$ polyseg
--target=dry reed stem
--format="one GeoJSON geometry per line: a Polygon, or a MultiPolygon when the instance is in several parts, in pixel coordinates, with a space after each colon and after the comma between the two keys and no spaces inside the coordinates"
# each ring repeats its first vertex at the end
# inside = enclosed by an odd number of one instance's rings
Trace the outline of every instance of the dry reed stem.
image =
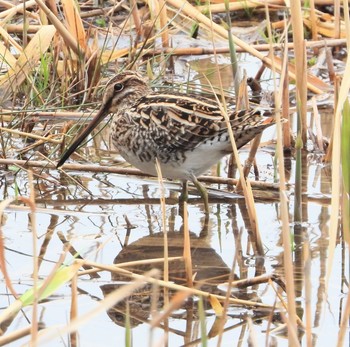
{"type": "MultiPolygon", "coordinates": [[[[229,53],[229,47],[218,47],[214,49],[207,47],[198,47],[176,48],[155,48],[153,47],[149,49],[145,48],[142,53],[142,56],[147,57],[161,54],[178,56],[187,55],[200,55],[225,53],[229,53]]],[[[316,49],[314,48],[331,47],[340,47],[346,45],[346,38],[332,39],[323,38],[318,40],[307,40],[305,43],[307,48],[316,49]]],[[[7,34],[12,32],[17,33],[21,33],[23,30],[23,25],[9,24],[4,27],[5,30],[0,27],[0,32],[2,36],[2,39],[4,39],[3,33],[8,36],[11,40],[12,45],[17,45],[20,52],[23,47],[19,45],[7,34]]],[[[273,43],[274,50],[282,50],[286,47],[290,50],[294,48],[294,43],[289,43],[285,44],[279,43],[273,43]]],[[[251,44],[250,46],[258,51],[268,51],[270,48],[270,44],[261,43],[259,44],[251,44]]],[[[36,33],[43,25],[29,25],[28,30],[29,33],[36,33]]],[[[239,53],[247,51],[243,48],[238,46],[235,50],[239,53]]],[[[8,49],[2,51],[9,53],[8,49]]],[[[3,60],[8,63],[8,58],[3,60]]],[[[106,50],[110,55],[110,51],[106,50]]],[[[2,44],[0,40],[0,45],[2,44]]],[[[3,55],[1,49],[0,51],[3,55]]]]}
{"type": "Polygon", "coordinates": [[[31,331],[31,343],[34,347],[36,345],[38,329],[38,311],[39,293],[40,291],[38,286],[39,282],[39,278],[38,273],[39,273],[38,260],[38,252],[37,241],[38,237],[37,230],[36,213],[35,196],[35,192],[33,178],[33,174],[31,170],[28,170],[28,174],[29,196],[28,203],[31,209],[30,218],[30,227],[32,235],[33,259],[33,271],[32,275],[33,279],[33,296],[34,296],[32,308],[31,331]]]}
{"type": "Polygon", "coordinates": [[[19,311],[23,308],[23,305],[21,301],[20,300],[16,300],[4,309],[3,308],[0,312],[0,324],[2,324],[5,322],[12,322],[15,317],[19,311]]]}
{"type": "MultiPolygon", "coordinates": [[[[5,25],[4,26],[4,30],[5,29],[7,33],[22,33],[23,31],[23,25],[21,24],[7,24],[5,25]]],[[[27,26],[27,33],[32,34],[37,32],[42,26],[43,25],[37,24],[31,24],[27,26]]]]}
{"type": "Polygon", "coordinates": [[[333,61],[333,57],[332,52],[330,48],[326,47],[325,49],[326,57],[326,62],[328,71],[329,79],[332,84],[334,84],[336,79],[336,75],[333,61]]]}
{"type": "Polygon", "coordinates": [[[334,33],[333,37],[336,38],[340,38],[341,34],[344,38],[345,37],[345,33],[344,36],[341,29],[342,22],[341,24],[340,13],[340,0],[334,0],[334,33]]]}
{"type": "MultiPolygon", "coordinates": [[[[288,334],[288,339],[290,344],[293,345],[297,329],[296,324],[297,317],[296,313],[294,289],[293,263],[291,249],[289,222],[288,199],[286,192],[286,186],[283,147],[283,135],[280,108],[283,92],[281,89],[284,84],[287,60],[286,57],[283,61],[282,72],[280,79],[280,88],[277,90],[276,76],[276,72],[273,65],[272,67],[274,88],[279,93],[275,93],[275,104],[276,110],[275,115],[276,119],[277,141],[276,152],[278,163],[278,170],[280,186],[280,209],[282,225],[282,238],[284,247],[283,258],[284,262],[288,304],[289,321],[291,329],[288,334]]],[[[271,27],[268,25],[268,35],[270,39],[272,43],[272,36],[271,27]]],[[[266,7],[266,17],[269,18],[269,13],[266,7]]],[[[287,37],[287,32],[284,33],[287,37]]]]}
{"type": "MultiPolygon", "coordinates": [[[[229,178],[214,176],[199,176],[198,179],[202,182],[217,184],[233,185],[237,185],[239,183],[239,179],[229,178]]],[[[257,189],[270,190],[278,190],[279,188],[279,184],[277,183],[272,183],[268,182],[258,181],[249,180],[251,186],[257,189]]]]}
{"type": "Polygon", "coordinates": [[[284,290],[282,291],[286,291],[285,285],[284,284],[281,280],[281,279],[274,275],[268,274],[262,274],[264,275],[259,275],[252,278],[238,280],[232,281],[231,285],[230,283],[231,288],[245,288],[253,286],[256,286],[264,283],[275,282],[284,290]]]}
{"type": "Polygon", "coordinates": [[[313,114],[315,122],[316,134],[316,142],[319,150],[323,152],[324,150],[323,138],[320,115],[318,111],[316,100],[313,96],[312,98],[313,114]]]}
{"type": "Polygon", "coordinates": [[[141,20],[141,16],[137,7],[137,1],[135,0],[129,0],[130,3],[131,13],[135,27],[135,31],[136,31],[138,37],[141,37],[142,35],[142,29],[141,20]]]}
{"type": "MultiPolygon", "coordinates": [[[[28,326],[28,327],[22,329],[18,329],[14,331],[10,332],[5,335],[0,336],[0,346],[9,346],[9,343],[14,342],[28,335],[30,335],[31,327],[32,326],[28,326]]],[[[38,329],[42,329],[43,328],[40,324],[38,329]]]]}
{"type": "MultiPolygon", "coordinates": [[[[280,313],[281,317],[284,322],[288,332],[288,346],[293,347],[301,347],[300,341],[296,331],[291,323],[290,319],[286,316],[285,312],[281,311],[280,313]]],[[[273,330],[275,333],[280,330],[284,330],[284,326],[282,325],[279,326],[279,327],[273,330]]]]}
{"type": "MultiPolygon", "coordinates": [[[[47,111],[27,110],[20,109],[18,110],[5,109],[1,109],[0,113],[1,119],[9,122],[25,112],[28,117],[37,117],[43,119],[53,120],[60,119],[67,121],[70,120],[83,119],[87,121],[93,118],[98,112],[93,112],[71,111],[47,111]]],[[[7,129],[9,128],[4,128],[7,129]]]]}
{"type": "MultiPolygon", "coordinates": [[[[158,181],[160,189],[160,198],[162,217],[162,224],[164,244],[163,246],[164,252],[164,258],[163,277],[165,282],[169,282],[169,263],[168,259],[169,257],[168,236],[168,232],[166,224],[166,214],[165,193],[165,189],[160,164],[157,158],[156,159],[155,166],[157,174],[158,181]]],[[[164,306],[169,306],[169,295],[168,288],[164,287],[163,289],[164,297],[164,306]]],[[[167,319],[164,320],[164,324],[167,328],[168,324],[167,319]]]]}
{"type": "MultiPolygon", "coordinates": [[[[282,295],[276,288],[271,279],[269,282],[269,283],[274,291],[283,308],[287,311],[288,310],[288,306],[282,295]]],[[[296,316],[296,321],[298,325],[299,326],[303,329],[305,329],[305,327],[302,320],[298,317],[300,316],[296,316]]],[[[277,331],[281,330],[281,327],[278,327],[274,330],[277,331]]]]}
{"type": "MultiPolygon", "coordinates": [[[[329,145],[328,145],[326,153],[323,159],[324,162],[326,163],[330,163],[332,159],[333,144],[334,130],[334,125],[335,127],[334,120],[334,116],[332,119],[332,124],[331,135],[329,141],[329,145]]],[[[342,78],[340,76],[336,76],[335,82],[334,85],[334,109],[336,110],[339,97],[340,86],[342,78]]]]}
{"type": "MultiPolygon", "coordinates": [[[[243,170],[244,178],[248,178],[247,177],[250,171],[250,169],[254,162],[256,154],[258,150],[262,135],[262,133],[259,133],[251,142],[251,146],[248,157],[245,161],[243,170]]],[[[236,188],[236,191],[239,191],[241,189],[241,185],[240,181],[239,181],[236,188]]]]}
{"type": "Polygon", "coordinates": [[[10,346],[8,345],[12,342],[14,342],[28,335],[30,335],[31,331],[31,325],[30,325],[27,327],[22,329],[18,329],[12,332],[6,333],[6,335],[4,335],[0,336],[0,346],[10,346]]]}
{"type": "Polygon", "coordinates": [[[242,166],[240,162],[239,157],[238,151],[236,146],[232,130],[229,126],[228,128],[231,142],[233,150],[239,173],[239,182],[241,182],[241,185],[244,197],[245,197],[246,205],[249,217],[251,229],[255,239],[256,243],[256,249],[259,255],[263,255],[264,253],[261,238],[257,221],[254,199],[251,186],[249,181],[244,179],[244,174],[242,166]]]}
{"type": "Polygon", "coordinates": [[[168,18],[167,13],[167,9],[166,5],[165,0],[159,0],[159,9],[160,13],[159,18],[160,22],[160,26],[162,33],[161,32],[162,44],[163,48],[165,48],[169,47],[169,35],[167,27],[167,22],[168,18]]]}
{"type": "MultiPolygon", "coordinates": [[[[65,164],[57,170],[64,172],[68,170],[75,171],[82,171],[99,172],[131,175],[145,177],[151,177],[150,175],[146,174],[139,170],[135,168],[127,168],[111,166],[98,165],[65,164]]],[[[25,167],[36,167],[46,169],[56,169],[56,164],[45,161],[30,160],[8,159],[0,159],[0,165],[17,165],[25,167]]],[[[203,182],[211,183],[224,184],[229,184],[234,185],[238,183],[238,179],[210,176],[199,176],[198,179],[203,182]]],[[[251,186],[263,189],[278,189],[279,185],[275,183],[264,182],[260,181],[250,181],[251,186]]]]}
{"type": "MultiPolygon", "coordinates": [[[[290,149],[292,146],[291,124],[290,121],[290,110],[289,87],[289,82],[287,78],[283,78],[282,83],[283,87],[282,91],[281,100],[282,107],[281,114],[282,119],[286,121],[282,124],[283,130],[283,144],[284,148],[290,149]]],[[[284,61],[288,62],[288,51],[285,47],[283,57],[284,61]]],[[[283,76],[288,75],[288,63],[283,64],[285,71],[283,72],[283,76]]],[[[288,35],[285,35],[286,40],[288,40],[288,35]]]]}
{"type": "MultiPolygon", "coordinates": [[[[75,321],[78,317],[78,287],[77,278],[78,280],[77,274],[72,278],[71,285],[71,295],[70,316],[70,322],[75,321]]],[[[76,347],[78,343],[78,336],[77,331],[75,331],[70,333],[70,346],[72,347],[76,347]]]]}
{"type": "MultiPolygon", "coordinates": [[[[317,26],[316,28],[317,20],[315,6],[315,0],[310,0],[310,12],[311,30],[312,38],[313,40],[317,40],[317,26]]],[[[318,53],[317,52],[316,48],[314,51],[314,54],[318,53]]]]}
{"type": "Polygon", "coordinates": [[[40,140],[46,142],[46,143],[49,142],[56,144],[61,144],[63,139],[57,140],[51,138],[58,135],[56,135],[42,136],[31,133],[29,133],[13,129],[9,128],[0,127],[0,131],[5,132],[6,132],[20,136],[23,136],[29,138],[40,140]]]}
{"type": "MultiPolygon", "coordinates": [[[[241,183],[243,193],[245,200],[250,222],[251,230],[254,236],[256,243],[256,249],[259,255],[263,255],[263,248],[257,220],[256,212],[255,208],[254,199],[249,181],[245,180],[245,179],[233,132],[228,115],[225,101],[220,73],[218,73],[220,90],[221,92],[221,101],[216,97],[218,106],[220,109],[222,115],[224,116],[233,152],[234,158],[238,168],[239,174],[239,179],[241,183]]],[[[212,20],[208,20],[211,25],[210,30],[212,40],[212,44],[214,48],[214,24],[212,20]]],[[[219,66],[216,60],[217,58],[215,54],[214,57],[216,62],[215,66],[219,70],[219,66]]],[[[210,82],[211,81],[207,80],[208,84],[211,86],[210,82]]]]}
{"type": "Polygon", "coordinates": [[[346,338],[349,327],[348,324],[349,324],[350,310],[350,291],[348,291],[347,296],[345,308],[343,308],[343,310],[340,323],[340,328],[338,333],[337,346],[338,347],[343,347],[345,338],[346,338]]]}
{"type": "MultiPolygon", "coordinates": [[[[132,267],[136,267],[142,265],[149,265],[153,264],[164,263],[165,259],[164,256],[163,258],[159,258],[147,259],[133,261],[121,263],[118,263],[117,267],[123,268],[132,267]]],[[[95,268],[91,268],[88,270],[79,271],[78,276],[83,276],[85,275],[99,272],[104,270],[95,268]]],[[[182,257],[168,257],[168,262],[176,261],[185,259],[182,257]]]]}
{"type": "Polygon", "coordinates": [[[313,340],[312,335],[312,285],[311,281],[312,275],[311,270],[312,272],[311,259],[310,245],[307,239],[306,241],[305,239],[303,247],[303,256],[305,260],[304,265],[304,270],[305,276],[304,274],[305,288],[305,329],[306,335],[307,347],[313,347],[312,340],[313,340]]]}
{"type": "Polygon", "coordinates": [[[217,327],[219,337],[218,340],[218,346],[221,346],[224,331],[224,327],[226,322],[228,309],[229,307],[229,299],[232,292],[233,283],[238,282],[240,281],[234,281],[234,273],[237,262],[237,257],[238,251],[236,247],[234,254],[231,269],[228,280],[228,284],[226,292],[226,297],[224,302],[223,303],[223,307],[222,314],[221,319],[222,317],[221,323],[218,328],[217,327]]]}
{"type": "MultiPolygon", "coordinates": [[[[133,273],[130,271],[123,269],[119,265],[106,265],[89,261],[84,261],[85,264],[99,269],[104,271],[108,271],[112,273],[120,273],[129,277],[135,280],[140,279],[148,282],[149,283],[167,287],[169,289],[177,291],[190,291],[192,295],[202,296],[207,299],[212,295],[220,301],[226,300],[226,296],[217,295],[194,288],[189,288],[185,286],[173,283],[174,282],[167,282],[163,280],[152,278],[145,279],[145,276],[133,273]]],[[[271,308],[271,305],[266,304],[259,302],[255,302],[247,300],[243,300],[234,298],[229,298],[229,302],[232,304],[241,305],[250,307],[254,307],[271,308]]]]}

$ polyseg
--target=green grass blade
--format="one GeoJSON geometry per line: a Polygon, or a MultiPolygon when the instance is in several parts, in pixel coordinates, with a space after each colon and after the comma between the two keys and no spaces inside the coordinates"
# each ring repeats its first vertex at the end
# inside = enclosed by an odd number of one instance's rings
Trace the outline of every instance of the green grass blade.
{"type": "Polygon", "coordinates": [[[207,345],[208,340],[206,328],[206,319],[204,307],[203,302],[203,298],[201,297],[199,297],[198,306],[198,310],[200,323],[201,339],[201,345],[202,347],[206,347],[207,345]]]}
{"type": "MultiPolygon", "coordinates": [[[[38,288],[40,295],[39,300],[43,300],[52,294],[56,291],[63,285],[67,282],[71,280],[81,266],[81,261],[75,261],[72,265],[68,266],[63,266],[54,274],[52,278],[48,284],[45,283],[45,281],[39,284],[38,288]],[[42,287],[43,288],[42,294],[40,292],[42,287]]],[[[24,293],[20,298],[13,302],[5,309],[1,311],[0,318],[0,323],[12,318],[24,307],[33,304],[35,296],[34,287],[24,293]]]]}
{"type": "MultiPolygon", "coordinates": [[[[48,297],[54,293],[63,285],[67,282],[71,280],[73,276],[74,276],[81,265],[80,262],[75,262],[69,266],[63,266],[57,270],[50,281],[46,286],[44,281],[38,285],[38,289],[40,293],[39,300],[42,300],[48,297]],[[44,284],[46,288],[43,288],[44,284]],[[41,291],[42,288],[44,289],[41,291]]],[[[23,306],[27,306],[33,304],[35,291],[33,288],[24,293],[19,299],[22,302],[23,306]]]]}
{"type": "Polygon", "coordinates": [[[131,332],[130,313],[130,308],[129,303],[127,300],[125,319],[125,347],[132,347],[132,338],[131,332]]]}
{"type": "Polygon", "coordinates": [[[301,157],[302,155],[301,150],[302,152],[303,143],[301,135],[301,132],[298,131],[298,132],[295,145],[296,151],[296,156],[295,179],[295,190],[294,194],[295,198],[294,207],[294,222],[299,224],[302,220],[302,161],[301,157]]]}

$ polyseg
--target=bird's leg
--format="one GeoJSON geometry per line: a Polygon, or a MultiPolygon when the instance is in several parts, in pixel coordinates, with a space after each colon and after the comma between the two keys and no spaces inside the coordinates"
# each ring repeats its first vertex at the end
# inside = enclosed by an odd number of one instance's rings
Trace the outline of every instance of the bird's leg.
{"type": "Polygon", "coordinates": [[[184,180],[182,183],[182,188],[181,193],[179,197],[179,210],[180,216],[183,212],[184,208],[184,202],[187,202],[188,198],[188,187],[187,180],[184,180]]]}
{"type": "Polygon", "coordinates": [[[202,198],[204,202],[204,207],[206,215],[207,214],[209,214],[209,202],[208,193],[204,185],[201,184],[196,177],[192,174],[191,177],[191,179],[193,183],[197,189],[202,198]]]}

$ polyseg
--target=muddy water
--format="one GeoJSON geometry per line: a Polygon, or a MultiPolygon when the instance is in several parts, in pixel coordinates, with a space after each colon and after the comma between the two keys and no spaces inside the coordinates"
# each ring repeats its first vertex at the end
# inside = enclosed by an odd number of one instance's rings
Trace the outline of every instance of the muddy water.
{"type": "MultiPolygon", "coordinates": [[[[77,253],[84,259],[109,264],[163,257],[163,234],[159,184],[156,179],[146,179],[119,175],[70,172],[70,178],[61,173],[45,171],[41,174],[51,174],[51,182],[41,179],[35,181],[37,209],[37,244],[40,257],[39,277],[44,278],[50,273],[67,243],[71,248],[64,262],[69,263],[77,253]],[[78,186],[71,178],[80,182],[84,188],[78,186]]],[[[194,191],[190,194],[188,212],[193,270],[202,290],[224,295],[232,264],[235,278],[243,279],[262,274],[276,274],[283,278],[283,248],[278,196],[264,192],[256,202],[257,217],[264,249],[264,255],[257,254],[255,242],[250,233],[250,226],[244,199],[220,191],[227,191],[227,186],[212,185],[209,222],[205,223],[202,203],[194,191]]],[[[325,303],[325,282],[330,211],[330,170],[320,162],[318,153],[303,156],[303,223],[293,225],[293,194],[294,158],[286,159],[286,175],[289,185],[291,226],[296,283],[297,307],[301,318],[305,319],[305,249],[310,251],[311,270],[306,278],[311,284],[311,300],[313,335],[318,345],[333,345],[337,335],[346,292],[345,284],[349,256],[342,239],[338,239],[329,287],[329,294],[325,303]]],[[[15,202],[5,211],[3,225],[7,267],[17,292],[22,293],[32,286],[32,265],[33,245],[30,214],[15,202]]],[[[247,317],[252,319],[252,327],[260,345],[266,345],[266,339],[273,345],[286,346],[287,342],[284,329],[271,332],[267,338],[266,331],[276,328],[283,322],[277,312],[271,321],[270,311],[233,306],[228,308],[228,318],[225,324],[222,345],[247,345],[249,337],[247,317]]],[[[126,302],[122,302],[106,312],[100,314],[79,329],[80,346],[109,346],[124,345],[126,302]]],[[[145,346],[151,338],[155,345],[164,339],[165,326],[152,330],[146,320],[151,318],[150,293],[145,290],[128,300],[133,346],[145,346]]],[[[193,298],[170,315],[168,331],[169,347],[199,342],[201,334],[197,298],[193,298]]],[[[95,307],[106,294],[128,282],[127,278],[102,272],[97,275],[86,275],[78,279],[78,314],[81,315],[95,307]]],[[[180,186],[175,182],[165,182],[166,220],[169,243],[169,256],[182,256],[183,222],[177,201],[180,186]]],[[[71,295],[70,287],[66,285],[39,307],[39,315],[46,326],[65,324],[69,318],[71,295]]],[[[235,297],[274,305],[277,297],[269,284],[260,284],[234,293],[235,297]]],[[[3,176],[0,197],[14,196],[17,192],[26,197],[29,193],[27,173],[22,171],[15,177],[3,176]]],[[[273,183],[275,175],[273,146],[260,149],[257,159],[261,179],[273,183]]],[[[24,308],[4,330],[8,333],[27,326],[31,318],[31,308],[24,308]]],[[[185,283],[185,272],[182,262],[176,261],[170,265],[170,280],[180,284],[185,283]]],[[[215,313],[205,300],[206,332],[210,331],[216,320],[215,313]]],[[[12,300],[1,280],[1,308],[7,307],[12,300]]],[[[68,339],[65,335],[46,344],[50,346],[60,345],[68,339]]],[[[144,265],[132,268],[135,273],[142,273],[151,267],[144,265]]],[[[224,175],[227,162],[227,157],[221,162],[221,170],[224,175]]],[[[210,347],[217,344],[217,336],[209,340],[210,347]]],[[[20,345],[28,340],[24,338],[11,345],[20,345]]],[[[300,339],[305,346],[305,336],[300,330],[300,339]]],[[[157,307],[162,308],[163,300],[160,296],[157,307]]],[[[242,161],[248,153],[242,150],[242,161]]],[[[329,128],[325,120],[324,131],[329,128]]]]}

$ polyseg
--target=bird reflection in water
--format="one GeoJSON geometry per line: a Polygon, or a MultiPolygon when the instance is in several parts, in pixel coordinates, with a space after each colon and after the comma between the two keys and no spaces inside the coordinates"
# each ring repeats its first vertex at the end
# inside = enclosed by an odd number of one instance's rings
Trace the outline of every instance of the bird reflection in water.
{"type": "MultiPolygon", "coordinates": [[[[195,233],[190,233],[191,251],[193,274],[195,274],[195,288],[208,292],[212,294],[225,295],[217,286],[229,280],[231,270],[216,251],[210,247],[206,237],[197,236],[195,233]]],[[[152,283],[147,285],[113,307],[107,312],[110,318],[117,324],[121,326],[125,325],[127,310],[131,327],[135,327],[140,324],[148,321],[151,315],[152,306],[151,301],[152,299],[153,287],[152,283]]],[[[136,261],[163,258],[164,254],[164,237],[163,233],[157,233],[142,238],[129,245],[122,250],[114,260],[114,264],[119,264],[136,261]]],[[[183,259],[169,261],[169,281],[182,285],[186,285],[186,273],[185,264],[183,259]]],[[[182,232],[168,232],[167,236],[168,240],[168,245],[169,257],[182,257],[184,237],[182,232]]],[[[176,311],[172,313],[171,318],[188,319],[198,319],[197,304],[195,300],[191,297],[185,301],[181,311],[176,311]]],[[[120,282],[101,286],[104,296],[121,287],[126,283],[130,282],[130,278],[124,275],[115,272],[112,276],[112,281],[120,282]]],[[[137,274],[142,274],[154,268],[158,268],[161,272],[163,269],[163,262],[126,267],[125,269],[137,274]]],[[[247,295],[245,291],[240,292],[235,292],[236,297],[241,299],[256,300],[255,293],[247,295]]],[[[162,309],[164,302],[161,289],[159,296],[156,309],[162,309]]],[[[176,293],[170,291],[170,296],[176,293]]]]}

